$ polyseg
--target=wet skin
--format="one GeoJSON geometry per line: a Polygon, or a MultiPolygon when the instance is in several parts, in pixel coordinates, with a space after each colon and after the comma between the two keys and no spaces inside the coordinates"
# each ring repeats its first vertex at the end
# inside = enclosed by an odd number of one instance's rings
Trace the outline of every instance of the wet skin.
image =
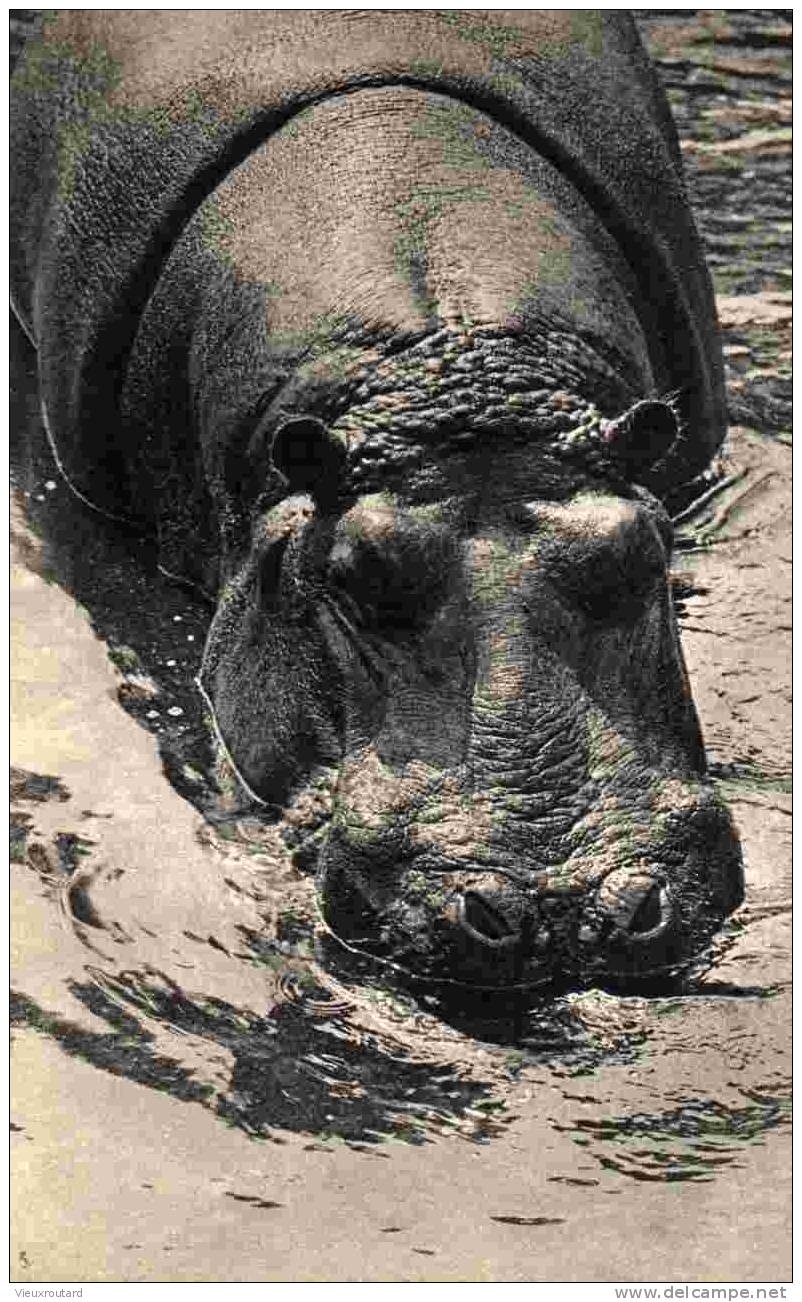
{"type": "Polygon", "coordinates": [[[359,949],[391,959],[412,972],[489,985],[644,978],[681,967],[698,952],[741,899],[742,875],[737,837],[707,778],[702,742],[681,653],[667,578],[672,528],[662,505],[643,488],[620,491],[513,445],[494,457],[442,459],[408,478],[404,493],[367,494],[322,507],[310,493],[291,496],[265,519],[254,551],[236,582],[237,637],[218,653],[218,706],[221,729],[249,786],[269,800],[288,781],[280,732],[259,731],[241,701],[253,701],[257,677],[235,698],[220,690],[222,678],[269,659],[272,675],[305,690],[305,724],[337,769],[333,818],[319,857],[318,875],[325,916],[335,933],[359,949]],[[309,648],[307,667],[299,674],[299,645],[309,648]]]}

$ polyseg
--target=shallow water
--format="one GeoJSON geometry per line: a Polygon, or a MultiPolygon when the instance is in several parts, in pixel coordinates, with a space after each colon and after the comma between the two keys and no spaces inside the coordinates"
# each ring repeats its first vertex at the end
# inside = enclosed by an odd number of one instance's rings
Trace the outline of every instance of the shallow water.
{"type": "MultiPolygon", "coordinates": [[[[303,1278],[314,1268],[331,1278],[431,1278],[420,1258],[451,1277],[509,1279],[654,1278],[679,1250],[678,1279],[715,1273],[722,1278],[782,1278],[787,1270],[784,1183],[789,1115],[789,808],[779,746],[763,758],[720,747],[711,755],[744,836],[748,900],[717,940],[705,972],[683,988],[632,998],[598,991],[460,998],[431,986],[400,985],[392,974],[347,955],[321,924],[297,829],[326,815],[324,789],[283,828],[265,826],[239,807],[235,792],[212,792],[201,703],[175,692],[172,659],[191,665],[206,615],[201,605],[155,576],[118,540],[93,536],[91,551],[77,524],[55,552],[67,575],[49,573],[40,541],[18,515],[15,583],[14,898],[17,905],[14,1024],[40,1072],[35,1045],[58,1045],[61,1083],[79,1066],[116,1082],[116,1094],[96,1119],[106,1137],[118,1134],[126,1088],[161,1093],[182,1109],[182,1124],[219,1161],[229,1201],[243,1216],[197,1277],[186,1207],[168,1217],[178,1243],[163,1243],[164,1217],[156,1208],[144,1216],[138,1265],[106,1242],[102,1265],[79,1235],[73,1278],[232,1278],[234,1245],[257,1210],[287,1217],[296,1251],[264,1244],[241,1277],[303,1278]],[[332,1189],[306,1168],[300,1205],[289,1198],[302,1156],[340,1162],[338,1200],[362,1204],[365,1159],[383,1158],[372,1215],[357,1221],[347,1245],[313,1229],[331,1210],[332,1189]],[[418,1187],[400,1217],[393,1189],[413,1160],[414,1183],[449,1190],[446,1203],[422,1212],[418,1187]],[[758,1228],[750,1245],[704,1225],[752,1208],[758,1228]],[[652,1190],[648,1232],[610,1243],[622,1221],[638,1223],[647,1186],[652,1190]],[[170,785],[161,764],[181,773],[206,819],[170,785]],[[230,1147],[234,1133],[256,1146],[250,1167],[230,1147]],[[290,1153],[278,1185],[267,1151],[290,1153]],[[709,1189],[677,1205],[673,1185],[709,1189]],[[465,1177],[471,1154],[482,1154],[483,1178],[465,1177]],[[563,1226],[582,1231],[570,1251],[563,1226]],[[135,599],[147,586],[148,608],[135,599]]],[[[705,655],[705,638],[731,607],[732,574],[773,631],[774,671],[752,685],[756,716],[773,707],[787,666],[775,628],[784,608],[776,576],[786,449],[744,442],[735,451],[748,474],[775,457],[778,472],[733,533],[699,556],[685,600],[686,646],[702,719],[725,737],[727,667],[705,655]],[[764,532],[760,563],[739,570],[744,545],[754,558],[754,529],[764,532]]],[[[30,1264],[19,1278],[52,1279],[53,1258],[20,1202],[17,1238],[30,1264]]],[[[34,517],[51,511],[63,531],[70,509],[61,485],[24,502],[34,517]]],[[[49,1116],[47,1107],[14,1135],[27,1161],[49,1116]]],[[[53,1217],[46,1186],[34,1184],[38,1214],[53,1217]]],[[[93,1100],[94,1084],[73,1089],[78,1114],[93,1100]]],[[[16,1076],[21,1117],[29,1104],[25,1066],[16,1076]]],[[[730,640],[735,665],[747,653],[741,635],[730,640]]]]}

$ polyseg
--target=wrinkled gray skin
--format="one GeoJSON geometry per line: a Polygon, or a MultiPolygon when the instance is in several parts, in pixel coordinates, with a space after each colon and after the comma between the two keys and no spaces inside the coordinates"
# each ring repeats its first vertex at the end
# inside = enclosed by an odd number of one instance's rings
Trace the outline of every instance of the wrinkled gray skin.
{"type": "MultiPolygon", "coordinates": [[[[324,351],[349,361],[327,370],[311,332],[295,337],[271,329],[273,285],[241,276],[209,238],[209,217],[272,146],[272,133],[320,93],[299,93],[216,125],[87,116],[86,87],[105,93],[104,72],[61,47],[49,53],[44,80],[26,51],[15,97],[12,241],[16,309],[39,350],[40,385],[51,440],[72,488],[103,513],[136,521],[157,534],[164,566],[215,593],[218,605],[200,679],[243,785],[272,818],[321,774],[335,772],[334,815],[320,842],[317,870],[323,911],[333,931],[353,946],[417,974],[481,985],[638,980],[686,967],[743,897],[738,838],[709,781],[667,583],[672,528],[659,498],[703,468],[724,433],[723,397],[712,298],[684,192],[669,114],[626,16],[609,14],[602,21],[605,54],[515,65],[506,109],[473,77],[403,78],[434,114],[456,102],[475,106],[483,128],[462,143],[537,190],[571,245],[570,283],[529,286],[513,312],[467,324],[426,307],[419,329],[330,310],[324,351]],[[64,130],[85,122],[95,142],[64,187],[64,148],[86,140],[64,130]]],[[[378,126],[398,97],[376,74],[371,88],[327,83],[320,113],[363,113],[378,126]]],[[[411,258],[408,292],[430,304],[431,258],[411,258]]],[[[348,213],[321,213],[321,222],[348,227],[348,213]]]]}
{"type": "Polygon", "coordinates": [[[404,498],[358,496],[349,510],[324,508],[308,495],[293,496],[283,507],[295,527],[250,556],[212,629],[205,675],[225,738],[239,739],[234,755],[251,788],[266,793],[292,788],[299,746],[340,766],[334,820],[322,849],[318,873],[327,917],[337,933],[418,973],[445,973],[472,983],[537,982],[554,973],[570,980],[628,980],[683,966],[742,897],[740,859],[729,816],[704,778],[704,751],[686,679],[666,575],[672,527],[656,499],[636,487],[612,492],[525,449],[505,457],[456,457],[437,472],[407,477],[404,498]]]}

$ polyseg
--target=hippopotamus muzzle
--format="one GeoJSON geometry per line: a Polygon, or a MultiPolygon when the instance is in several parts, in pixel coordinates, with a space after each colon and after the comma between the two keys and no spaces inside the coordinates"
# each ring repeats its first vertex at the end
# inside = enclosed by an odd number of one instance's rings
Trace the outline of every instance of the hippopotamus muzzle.
{"type": "Polygon", "coordinates": [[[487,870],[430,871],[427,887],[421,883],[427,869],[422,859],[398,886],[398,899],[382,913],[358,889],[362,874],[336,872],[338,849],[335,838],[324,853],[321,880],[323,913],[334,935],[348,947],[391,964],[414,978],[483,987],[582,987],[595,984],[624,989],[670,982],[702,964],[705,948],[743,898],[743,874],[738,840],[726,811],[720,808],[707,811],[706,851],[689,852],[672,869],[644,863],[611,870],[586,890],[555,890],[547,872],[532,875],[526,884],[487,870]]]}

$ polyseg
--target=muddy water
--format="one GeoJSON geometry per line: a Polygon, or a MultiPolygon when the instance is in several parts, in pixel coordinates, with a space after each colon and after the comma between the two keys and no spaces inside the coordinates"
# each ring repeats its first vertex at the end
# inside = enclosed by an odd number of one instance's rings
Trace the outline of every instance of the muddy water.
{"type": "Polygon", "coordinates": [[[244,808],[225,772],[212,784],[213,745],[193,683],[209,613],[203,601],[160,576],[146,543],[109,534],[69,498],[40,439],[27,350],[20,340],[14,430],[29,435],[33,458],[20,457],[14,520],[11,846],[14,1202],[12,1276],[20,1282],[126,1280],[784,1280],[789,1278],[790,603],[789,450],[783,441],[788,313],[782,209],[786,86],[780,14],[754,18],[777,29],[754,53],[733,33],[661,19],[653,32],[684,135],[691,185],[714,260],[735,418],[724,490],[683,526],[675,566],[684,643],[714,774],[739,823],[747,865],[747,900],[687,988],[626,998],[599,991],[464,1006],[434,990],[397,985],[386,971],[357,968],[320,924],[308,869],[330,796],[323,784],[275,827],[264,827],[244,808]],[[748,210],[758,190],[765,212],[748,210]]]}
{"type": "Polygon", "coordinates": [[[121,542],[74,521],[53,550],[40,539],[76,511],[63,486],[34,464],[14,513],[12,869],[14,936],[16,1275],[19,1279],[763,1279],[788,1278],[789,964],[790,821],[787,788],[787,447],[736,430],[728,486],[688,526],[676,562],[687,655],[715,772],[740,824],[747,860],[748,900],[717,942],[706,971],[685,989],[627,998],[597,991],[462,1005],[432,988],[401,986],[380,969],[358,969],[321,925],[307,866],[330,796],[323,783],[280,824],[268,828],[239,806],[233,783],[211,789],[202,705],[184,688],[202,643],[205,610],[121,542]]]}

